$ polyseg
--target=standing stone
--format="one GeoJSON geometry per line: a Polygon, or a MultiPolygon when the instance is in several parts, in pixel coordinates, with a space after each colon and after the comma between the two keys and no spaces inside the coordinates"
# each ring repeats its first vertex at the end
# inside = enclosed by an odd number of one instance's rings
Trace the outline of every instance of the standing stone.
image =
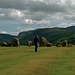
{"type": "Polygon", "coordinates": [[[63,41],[62,43],[62,47],[67,47],[68,43],[67,45],[67,41],[63,41]]]}
{"type": "Polygon", "coordinates": [[[52,47],[52,45],[53,44],[49,43],[48,42],[47,47],[52,47]]]}
{"type": "Polygon", "coordinates": [[[28,41],[27,45],[30,46],[31,46],[32,41],[28,41]]]}
{"type": "Polygon", "coordinates": [[[8,47],[12,47],[12,42],[8,42],[7,45],[8,47]]]}
{"type": "Polygon", "coordinates": [[[44,37],[41,37],[39,40],[39,45],[42,47],[46,46],[47,47],[52,47],[52,44],[47,41],[44,37]]]}
{"type": "Polygon", "coordinates": [[[56,44],[57,47],[61,47],[61,44],[59,40],[56,44]]]}
{"type": "Polygon", "coordinates": [[[13,47],[18,47],[19,45],[19,40],[16,38],[15,37],[12,43],[13,47]]]}
{"type": "Polygon", "coordinates": [[[6,41],[5,43],[4,41],[1,46],[4,47],[8,46],[7,45],[6,41]]]}

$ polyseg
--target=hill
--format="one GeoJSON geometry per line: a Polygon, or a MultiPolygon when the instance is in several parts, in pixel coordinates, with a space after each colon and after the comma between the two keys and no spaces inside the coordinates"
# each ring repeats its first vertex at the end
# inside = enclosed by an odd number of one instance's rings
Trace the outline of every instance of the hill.
{"type": "Polygon", "coordinates": [[[32,42],[36,34],[39,35],[39,38],[43,36],[44,37],[49,41],[49,42],[54,44],[58,41],[68,40],[69,43],[75,44],[75,26],[71,26],[71,27],[64,28],[60,28],[54,27],[56,28],[50,28],[38,29],[30,31],[27,31],[19,33],[18,37],[20,41],[21,44],[24,45],[22,44],[27,44],[27,41],[31,40],[32,42]]]}
{"type": "Polygon", "coordinates": [[[27,45],[27,41],[32,41],[32,44],[34,39],[34,38],[36,34],[40,37],[38,38],[43,37],[45,37],[50,43],[54,44],[58,41],[68,40],[68,44],[69,43],[75,44],[75,26],[70,26],[72,27],[63,28],[53,27],[55,28],[50,28],[38,29],[34,30],[26,31],[19,33],[19,35],[18,36],[14,36],[7,34],[0,34],[0,43],[5,42],[3,41],[9,42],[7,41],[11,41],[14,40],[12,39],[16,37],[20,40],[20,44],[23,45],[27,45]]]}
{"type": "Polygon", "coordinates": [[[3,42],[7,42],[13,40],[13,38],[17,37],[15,36],[14,36],[7,34],[0,34],[0,44],[3,42]]]}

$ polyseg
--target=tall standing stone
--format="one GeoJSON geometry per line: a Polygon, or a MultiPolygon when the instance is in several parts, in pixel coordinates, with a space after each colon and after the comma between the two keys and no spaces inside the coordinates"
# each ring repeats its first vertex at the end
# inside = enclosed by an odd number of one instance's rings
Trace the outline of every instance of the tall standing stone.
{"type": "Polygon", "coordinates": [[[42,47],[46,46],[47,47],[51,47],[53,45],[47,41],[44,37],[41,37],[39,40],[39,45],[42,47]]]}
{"type": "Polygon", "coordinates": [[[16,38],[15,37],[12,43],[13,47],[18,47],[19,45],[19,40],[16,38]]]}
{"type": "Polygon", "coordinates": [[[27,44],[29,46],[31,46],[32,41],[28,41],[27,44]]]}
{"type": "Polygon", "coordinates": [[[67,41],[63,41],[62,43],[62,47],[67,47],[68,46],[67,41]]]}

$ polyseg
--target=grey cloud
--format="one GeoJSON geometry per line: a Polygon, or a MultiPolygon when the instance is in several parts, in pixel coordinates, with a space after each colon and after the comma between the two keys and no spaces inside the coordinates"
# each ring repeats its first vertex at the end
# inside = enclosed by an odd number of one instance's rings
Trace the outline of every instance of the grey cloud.
{"type": "Polygon", "coordinates": [[[1,14],[0,12],[0,18],[3,19],[21,19],[24,15],[21,11],[13,9],[0,9],[1,14]]]}
{"type": "Polygon", "coordinates": [[[66,0],[66,4],[69,6],[73,5],[72,4],[72,0],[66,0]]]}
{"type": "Polygon", "coordinates": [[[51,25],[50,21],[43,20],[41,21],[37,21],[37,23],[35,24],[40,25],[51,25]]]}
{"type": "MultiPolygon", "coordinates": [[[[66,15],[65,16],[68,14],[71,15],[75,12],[74,8],[75,8],[73,4],[72,6],[71,0],[66,0],[66,2],[64,2],[64,5],[61,0],[0,0],[0,8],[4,8],[1,10],[7,9],[3,12],[7,12],[8,11],[8,13],[2,13],[4,14],[0,13],[0,18],[4,18],[2,19],[6,18],[11,19],[9,18],[13,19],[17,18],[15,19],[21,18],[30,19],[40,21],[38,20],[43,20],[46,16],[50,14],[51,16],[56,15],[57,15],[57,13],[63,14],[62,15],[62,16],[66,15]],[[7,10],[10,8],[11,10],[12,8],[12,13],[14,10],[13,9],[17,10],[21,10],[19,11],[23,12],[19,15],[17,15],[17,13],[14,15],[10,14],[10,10],[7,10]]],[[[75,20],[74,19],[73,15],[72,18],[69,19],[75,20]]],[[[67,17],[63,17],[66,19],[67,19],[67,17]]]]}
{"type": "Polygon", "coordinates": [[[47,1],[44,0],[44,1],[40,2],[40,0],[39,1],[35,1],[35,0],[0,0],[0,8],[12,8],[12,9],[29,10],[34,12],[40,12],[41,10],[42,12],[49,12],[49,13],[52,12],[52,13],[55,13],[55,12],[64,12],[67,11],[66,6],[64,6],[60,4],[57,4],[57,2],[62,2],[58,0],[56,0],[52,2],[52,0],[49,0],[49,3],[47,1]],[[52,2],[52,4],[50,2],[52,2]],[[44,1],[45,1],[45,2],[44,1]],[[56,3],[56,4],[55,4],[56,3]]]}
{"type": "Polygon", "coordinates": [[[74,20],[75,22],[75,15],[66,15],[65,14],[64,19],[70,20],[74,20]]]}
{"type": "Polygon", "coordinates": [[[71,24],[66,23],[62,23],[57,25],[59,27],[65,27],[63,28],[70,26],[75,26],[75,23],[69,23],[71,24]]]}
{"type": "Polygon", "coordinates": [[[30,11],[38,12],[42,11],[40,12],[45,12],[48,13],[46,12],[50,13],[63,12],[67,12],[67,7],[62,5],[56,4],[48,4],[44,2],[42,2],[36,1],[38,2],[33,2],[29,3],[28,8],[29,6],[30,11]]]}
{"type": "Polygon", "coordinates": [[[0,0],[0,8],[7,8],[18,9],[22,9],[20,10],[25,9],[24,3],[26,2],[23,0],[0,0]]]}
{"type": "Polygon", "coordinates": [[[47,15],[46,13],[40,12],[35,12],[37,13],[33,13],[31,16],[31,19],[39,21],[40,20],[44,19],[47,15]]]}
{"type": "Polygon", "coordinates": [[[31,25],[35,24],[40,25],[51,25],[50,21],[48,20],[43,20],[39,21],[28,19],[27,19],[23,21],[22,25],[31,25]]]}
{"type": "Polygon", "coordinates": [[[72,23],[69,25],[74,26],[75,26],[75,23],[72,23]]]}
{"type": "Polygon", "coordinates": [[[23,30],[22,28],[20,32],[32,30],[36,29],[34,28],[23,28],[23,30]]]}

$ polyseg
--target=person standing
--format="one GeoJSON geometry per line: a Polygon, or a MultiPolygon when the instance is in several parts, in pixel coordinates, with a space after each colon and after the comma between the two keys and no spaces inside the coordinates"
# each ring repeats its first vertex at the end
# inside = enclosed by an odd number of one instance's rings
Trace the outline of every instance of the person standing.
{"type": "Polygon", "coordinates": [[[37,34],[34,39],[35,51],[36,53],[37,51],[37,49],[39,45],[39,39],[37,34]]]}

